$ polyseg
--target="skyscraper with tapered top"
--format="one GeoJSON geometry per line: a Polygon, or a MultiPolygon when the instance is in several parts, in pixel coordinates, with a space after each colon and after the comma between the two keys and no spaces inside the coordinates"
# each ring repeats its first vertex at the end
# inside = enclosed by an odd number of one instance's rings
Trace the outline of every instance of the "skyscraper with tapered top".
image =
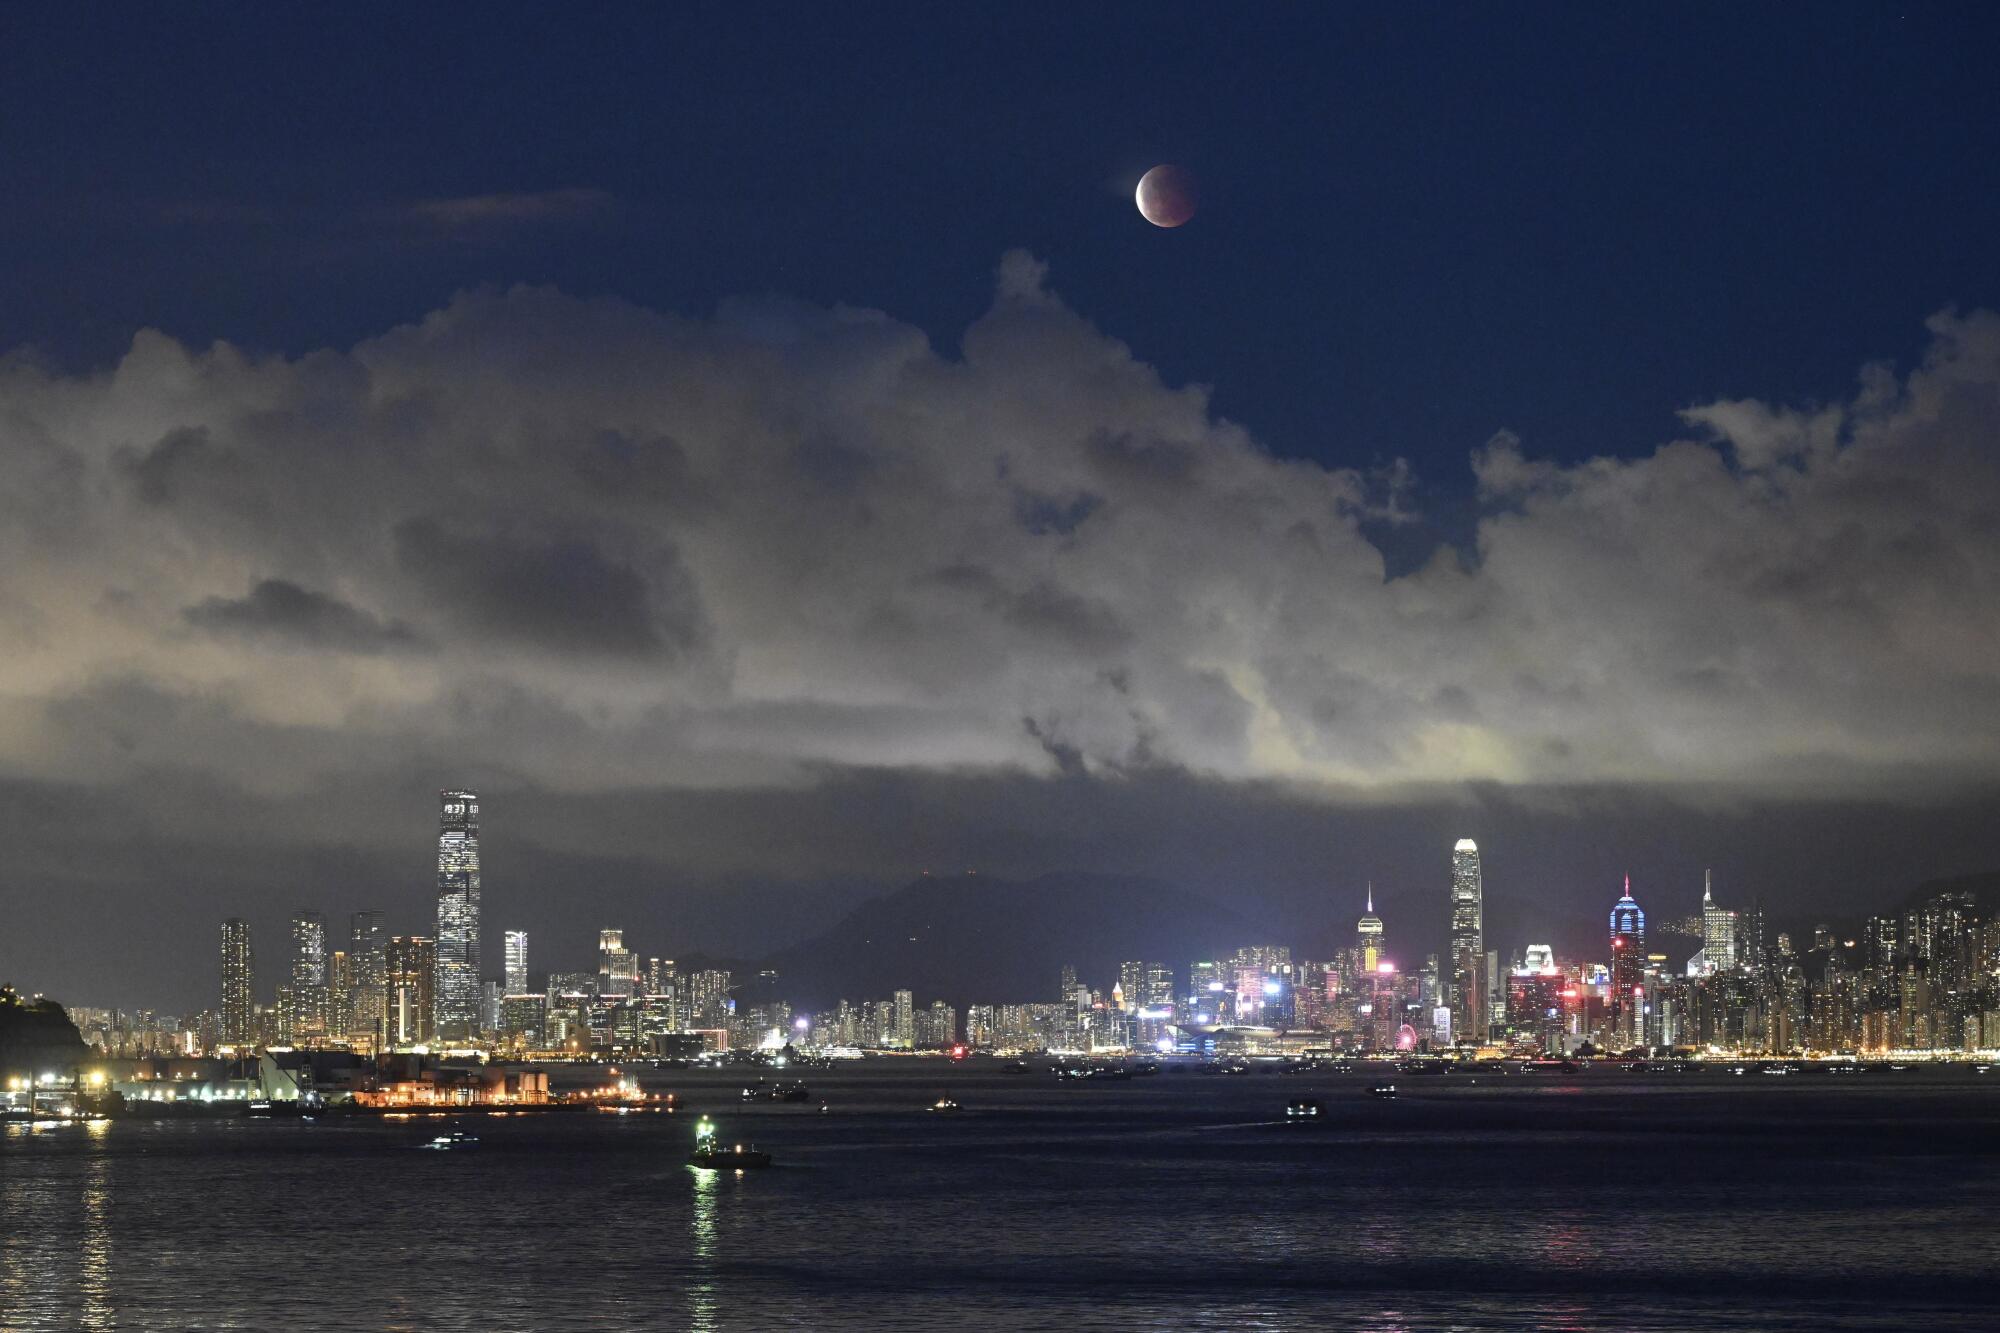
{"type": "Polygon", "coordinates": [[[480,903],[481,883],[478,838],[478,799],[476,793],[460,790],[442,790],[437,863],[437,919],[434,993],[436,1038],[443,1041],[468,1040],[479,1035],[481,1003],[480,903]]]}
{"type": "Polygon", "coordinates": [[[1356,930],[1356,947],[1362,972],[1370,974],[1374,973],[1385,952],[1385,930],[1383,921],[1374,912],[1372,900],[1372,881],[1368,887],[1365,913],[1358,919],[1356,930]]]}
{"type": "Polygon", "coordinates": [[[1483,885],[1481,861],[1477,843],[1470,838],[1458,840],[1453,850],[1450,907],[1449,965],[1450,981],[1447,1002],[1450,1010],[1454,1041],[1478,1043],[1486,1039],[1485,953],[1483,939],[1483,885]]]}
{"type": "Polygon", "coordinates": [[[1645,914],[1632,895],[1630,878],[1627,874],[1622,895],[1609,914],[1611,963],[1610,970],[1614,1027],[1622,1039],[1636,1043],[1644,1040],[1645,914]]]}

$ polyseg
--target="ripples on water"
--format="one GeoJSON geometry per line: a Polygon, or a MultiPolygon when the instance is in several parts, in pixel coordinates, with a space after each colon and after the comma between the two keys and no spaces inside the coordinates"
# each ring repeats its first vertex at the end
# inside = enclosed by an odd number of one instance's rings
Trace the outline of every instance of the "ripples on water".
{"type": "Polygon", "coordinates": [[[740,1177],[685,1169],[690,1118],[596,1116],[464,1121],[482,1142],[469,1152],[416,1152],[441,1122],[178,1122],[0,1129],[0,1330],[543,1329],[1156,1329],[1545,1330],[1994,1329],[2000,1314],[2000,1080],[1947,1072],[1750,1086],[1711,1076],[1647,1077],[1596,1070],[1567,1081],[1419,1079],[1394,1103],[1365,1097],[1366,1078],[1167,1075],[1120,1084],[1068,1086],[927,1062],[885,1061],[806,1076],[834,1108],[738,1105],[736,1077],[663,1072],[657,1083],[778,1154],[777,1168],[740,1177]],[[1274,1121],[1290,1096],[1323,1098],[1331,1122],[1307,1127],[1274,1121]],[[944,1089],[967,1108],[955,1117],[921,1109],[944,1089]]]}

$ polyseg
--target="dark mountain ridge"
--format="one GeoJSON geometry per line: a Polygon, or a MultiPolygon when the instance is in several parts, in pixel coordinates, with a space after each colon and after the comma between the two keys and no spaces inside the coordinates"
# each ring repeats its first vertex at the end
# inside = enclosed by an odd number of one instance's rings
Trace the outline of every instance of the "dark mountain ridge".
{"type": "Polygon", "coordinates": [[[1017,881],[982,875],[927,876],[863,904],[825,934],[772,955],[763,965],[778,974],[771,992],[799,1006],[826,1007],[839,1000],[887,999],[896,989],[911,989],[920,1004],[941,998],[952,1004],[1055,1002],[1062,965],[1073,962],[1081,982],[1108,991],[1123,960],[1165,963],[1183,980],[1193,959],[1220,957],[1244,945],[1284,942],[1269,924],[1163,881],[1131,876],[1067,871],[1017,881]]]}

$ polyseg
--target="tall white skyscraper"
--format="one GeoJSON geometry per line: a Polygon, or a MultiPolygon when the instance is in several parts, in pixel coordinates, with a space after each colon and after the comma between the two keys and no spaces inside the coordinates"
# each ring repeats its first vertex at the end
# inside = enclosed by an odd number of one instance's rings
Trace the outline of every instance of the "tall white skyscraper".
{"type": "Polygon", "coordinates": [[[1705,871],[1702,907],[1702,952],[1706,971],[1726,971],[1736,966],[1736,914],[1717,906],[1712,897],[1712,871],[1705,871]]]}
{"type": "Polygon", "coordinates": [[[441,804],[437,867],[437,921],[434,995],[437,1037],[444,1041],[475,1038],[481,1028],[480,868],[478,842],[478,804],[476,792],[447,790],[440,792],[441,804]]]}
{"type": "Polygon", "coordinates": [[[1484,1042],[1486,1034],[1485,954],[1483,942],[1483,885],[1480,855],[1476,843],[1469,838],[1458,840],[1453,851],[1449,943],[1450,981],[1447,1002],[1450,1009],[1454,1036],[1461,1041],[1484,1042]]]}
{"type": "Polygon", "coordinates": [[[320,912],[302,910],[292,917],[291,991],[293,999],[291,1030],[284,1035],[294,1041],[319,1040],[327,1035],[329,1000],[327,935],[325,918],[320,912]]]}
{"type": "Polygon", "coordinates": [[[504,940],[504,993],[510,995],[528,994],[528,963],[527,959],[528,939],[527,931],[505,931],[504,940]]]}

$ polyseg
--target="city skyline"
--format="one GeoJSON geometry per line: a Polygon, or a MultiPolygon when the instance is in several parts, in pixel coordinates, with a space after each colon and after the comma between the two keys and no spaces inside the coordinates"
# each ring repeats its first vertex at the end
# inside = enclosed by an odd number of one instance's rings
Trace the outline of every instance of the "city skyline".
{"type": "MultiPolygon", "coordinates": [[[[453,802],[470,803],[471,846],[462,846],[451,827],[439,832],[439,894],[430,921],[406,904],[404,911],[351,910],[349,955],[356,975],[364,979],[381,973],[384,920],[413,920],[420,928],[397,940],[423,940],[432,951],[430,997],[445,995],[448,976],[457,975],[462,994],[473,994],[476,1014],[479,987],[496,985],[509,994],[517,942],[523,959],[530,931],[506,927],[504,950],[499,963],[481,970],[450,966],[435,954],[441,925],[460,919],[462,895],[445,893],[446,883],[478,878],[478,794],[463,789],[447,789],[436,794],[446,809],[453,802]]],[[[1373,922],[1378,941],[1386,918],[1413,923],[1395,932],[1399,942],[1428,932],[1437,935],[1436,955],[1445,961],[1447,975],[1460,937],[1481,945],[1466,956],[1476,957],[1475,1008],[1483,1009],[1497,994],[1486,964],[1490,955],[1506,961],[1508,951],[1486,949],[1482,923],[1484,880],[1479,843],[1467,837],[1452,845],[1452,865],[1440,888],[1414,887],[1384,897],[1385,914],[1377,916],[1378,887],[1372,879],[1361,882],[1362,922],[1373,922]],[[1436,918],[1448,924],[1441,932],[1426,925],[1425,905],[1433,901],[1446,905],[1436,918]],[[1457,928],[1461,922],[1471,923],[1463,933],[1457,928]]],[[[1689,904],[1690,911],[1673,913],[1663,933],[1674,942],[1675,966],[1701,966],[1704,958],[1728,957],[1715,966],[1726,967],[1733,961],[1738,912],[1718,907],[1713,897],[1713,868],[1700,870],[1700,897],[1689,904]]],[[[539,969],[537,975],[584,965],[600,973],[613,953],[624,959],[619,976],[636,982],[645,956],[622,948],[623,927],[592,927],[564,932],[543,931],[542,958],[552,954],[560,960],[556,967],[539,969]]],[[[308,950],[300,946],[300,931],[307,930],[326,941],[326,916],[315,907],[296,906],[270,915],[282,919],[290,938],[279,954],[293,987],[312,987],[308,950]]],[[[1525,941],[1557,940],[1565,957],[1586,955],[1591,932],[1578,921],[1544,914],[1508,930],[1513,956],[1518,957],[1525,941]]],[[[1354,939],[1354,927],[1335,898],[1347,889],[1334,885],[1322,907],[1331,911],[1297,926],[1272,929],[1273,936],[1321,941],[1301,953],[1325,952],[1335,939],[1354,939]]],[[[131,997],[92,993],[89,1003],[138,1008],[199,1009],[205,986],[182,973],[163,993],[131,997]],[[175,994],[189,995],[187,1002],[172,999],[175,994]]],[[[1880,914],[1923,886],[1913,883],[1884,894],[1868,912],[1790,913],[1783,918],[1793,931],[1803,933],[1818,925],[1838,925],[1857,932],[1864,918],[1880,914]]],[[[733,952],[667,942],[651,952],[652,957],[710,958],[750,966],[795,940],[781,938],[764,950],[733,952]]],[[[249,920],[233,918],[224,924],[224,960],[250,929],[249,920]]],[[[1454,1023],[1464,1024],[1457,977],[1449,977],[1442,1002],[1454,1010],[1454,1023]]],[[[443,1015],[442,998],[425,999],[425,1031],[434,1031],[443,1015]]],[[[1691,889],[1666,882],[1653,891],[1655,899],[1676,902],[1691,889]]],[[[1762,895],[1746,890],[1742,901],[1762,912],[1762,895]]],[[[1633,876],[1621,876],[1626,896],[1630,894],[1633,876]]],[[[1614,922],[1625,899],[1610,903],[1614,922]]],[[[327,945],[317,955],[324,961],[334,954],[327,945]]],[[[1382,947],[1384,957],[1397,956],[1395,947],[1382,947]]],[[[1639,937],[1644,938],[1644,916],[1640,913],[1639,937]]],[[[446,825],[456,817],[446,813],[439,822],[446,825]]]]}
{"type": "MultiPolygon", "coordinates": [[[[1604,956],[1565,961],[1543,942],[1483,955],[1494,1009],[1476,1036],[1468,1034],[1452,960],[1464,945],[1464,917],[1421,967],[1399,965],[1383,948],[1387,933],[1370,888],[1349,948],[1328,961],[1309,961],[1283,945],[1250,945],[1187,966],[1127,959],[1104,985],[1093,985],[1066,963],[1053,1002],[935,996],[921,1007],[912,990],[817,1011],[787,1003],[779,973],[746,978],[627,950],[622,929],[600,928],[596,972],[548,972],[541,990],[512,987],[491,1005],[477,1034],[448,1037],[438,1027],[434,980],[445,975],[431,939],[392,937],[384,981],[389,1019],[370,1033],[357,986],[336,950],[329,993],[323,915],[307,909],[293,914],[289,972],[270,1006],[257,1006],[244,923],[224,922],[219,1010],[189,1018],[192,1028],[143,1030],[96,1006],[79,1007],[99,1041],[123,1054],[238,1049],[245,995],[254,1011],[250,1045],[385,1051],[473,1045],[499,1052],[638,1056],[791,1044],[894,1050],[1065,1048],[1196,1054],[1346,1051],[1354,1054],[1493,1051],[1548,1056],[1600,1053],[1969,1054],[2000,1050],[2000,912],[1987,919],[1972,892],[1943,891],[1907,911],[1872,918],[1851,938],[1822,923],[1806,939],[1768,930],[1760,910],[1723,907],[1705,881],[1700,912],[1673,933],[1701,941],[1685,958],[1648,951],[1645,914],[1627,876],[1609,913],[1604,956]],[[745,985],[762,1000],[734,999],[745,985]]],[[[1462,903],[1475,850],[1462,838],[1453,848],[1449,897],[1462,903]]],[[[525,963],[525,938],[508,931],[513,967],[525,963]]],[[[356,949],[378,912],[354,914],[356,949]]]]}
{"type": "Polygon", "coordinates": [[[0,18],[0,803],[0,1328],[588,1327],[1562,1330],[1993,1329],[2000,1101],[2000,4],[1295,4],[118,6],[14,0],[0,18]],[[293,1254],[340,1281],[290,1281],[293,1254]]]}
{"type": "MultiPolygon", "coordinates": [[[[1563,958],[1545,942],[1486,950],[1481,913],[1484,885],[1478,843],[1462,837],[1453,844],[1444,896],[1452,909],[1441,951],[1424,954],[1420,937],[1399,962],[1369,883],[1348,947],[1321,963],[1291,945],[1251,945],[1186,965],[1126,960],[1107,985],[1090,985],[1066,963],[1055,1006],[976,997],[964,986],[931,998],[920,1044],[908,988],[889,1001],[809,1014],[779,997],[798,993],[783,972],[737,973],[628,948],[623,927],[598,928],[595,971],[528,973],[526,931],[505,930],[504,984],[469,971],[479,1007],[469,1021],[454,1014],[446,991],[465,982],[468,969],[450,966],[432,937],[382,936],[382,911],[354,911],[347,950],[330,950],[325,915],[315,908],[295,909],[271,1004],[260,1006],[252,934],[240,918],[223,922],[217,1008],[186,1017],[173,1046],[271,1044],[382,1050],[540,1040],[545,1046],[632,1052],[681,1032],[724,1046],[797,1039],[852,1045],[937,1049],[958,1040],[957,1013],[966,1015],[965,1040],[991,1045],[991,1032],[1040,1033],[1044,1044],[1182,1045],[1200,1029],[1295,1030],[1371,1049],[1463,1050],[1526,1041],[1553,1055],[1581,1048],[1656,1049],[1700,1042],[1719,1050],[1761,1041],[1778,1050],[1929,1049],[2000,1048],[2000,913],[1987,922],[1972,891],[1934,894],[1917,908],[1855,923],[1821,920],[1800,936],[1770,927],[1760,907],[1731,908],[1716,900],[1708,870],[1697,912],[1665,919],[1673,945],[1656,953],[1629,874],[1609,912],[1602,953],[1563,958]]],[[[477,876],[478,794],[462,788],[440,791],[440,924],[463,921],[456,903],[477,876]]]]}
{"type": "Polygon", "coordinates": [[[1499,938],[1582,918],[1606,879],[1684,884],[1708,865],[1771,909],[1852,912],[1934,877],[1995,871],[1986,829],[2000,791],[1995,430],[2000,404],[2000,192],[2000,106],[1961,15],[1851,11],[1802,44],[1787,14],[1732,15],[1755,39],[1716,43],[1659,15],[1575,14],[1559,43],[1471,11],[1407,30],[1330,9],[1234,36],[1284,78],[1214,81],[1210,34],[1191,21],[1080,15],[1041,108],[962,95],[1013,85],[987,61],[1045,67],[1040,24],[943,15],[928,38],[891,21],[814,16],[815,40],[768,42],[753,78],[701,59],[728,19],[657,16],[588,61],[546,29],[593,19],[507,17],[470,36],[424,14],[412,26],[485,56],[440,67],[349,15],[265,44],[225,23],[32,24],[34,60],[0,85],[24,135],[0,328],[1,630],[0,823],[21,985],[165,993],[180,983],[157,957],[209,946],[214,921],[405,890],[416,801],[458,781],[513,817],[481,847],[535,885],[511,923],[547,935],[579,894],[630,929],[734,957],[805,937],[922,870],[1147,875],[1307,931],[1328,886],[1375,882],[1404,918],[1435,924],[1426,846],[1467,835],[1488,850],[1487,928],[1499,938]],[[281,80],[281,114],[247,114],[245,79],[183,76],[268,49],[349,52],[409,77],[281,80]],[[1197,218],[1156,229],[1131,206],[1138,173],[1177,161],[1205,182],[1197,218]],[[1696,115],[1663,117],[1655,94],[1697,68],[1730,71],[1696,115]],[[825,41],[893,78],[822,79],[825,41]],[[633,117],[671,68],[683,114],[633,117]],[[546,157],[548,108],[563,107],[565,153],[546,157]],[[1757,51],[1822,75],[1769,79],[1757,51]],[[148,923],[80,949],[105,918],[148,923]],[[345,126],[405,126],[350,144],[345,126]]]}

